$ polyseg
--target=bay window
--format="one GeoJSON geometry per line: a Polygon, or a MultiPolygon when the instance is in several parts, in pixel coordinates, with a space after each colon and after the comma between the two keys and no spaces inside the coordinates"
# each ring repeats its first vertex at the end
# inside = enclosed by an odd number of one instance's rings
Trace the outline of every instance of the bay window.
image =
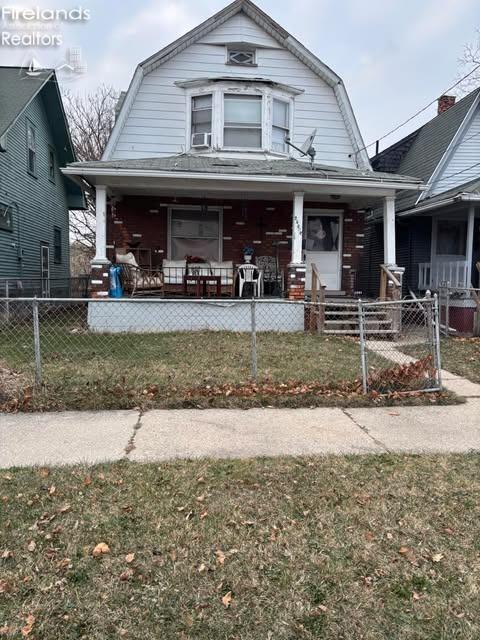
{"type": "Polygon", "coordinates": [[[218,210],[210,210],[204,211],[200,208],[190,209],[174,208],[171,210],[170,255],[171,260],[182,260],[189,256],[195,256],[207,261],[220,261],[220,214],[218,210]]]}
{"type": "Polygon", "coordinates": [[[285,138],[289,136],[289,106],[288,102],[273,98],[272,117],[272,150],[283,153],[287,152],[288,148],[285,142],[285,138]]]}
{"type": "Polygon", "coordinates": [[[225,94],[224,99],[224,147],[246,148],[262,149],[262,97],[255,95],[247,95],[225,94]]]}
{"type": "Polygon", "coordinates": [[[191,144],[194,145],[201,144],[205,141],[209,146],[212,129],[212,94],[193,96],[192,101],[191,128],[192,137],[191,144]]]}

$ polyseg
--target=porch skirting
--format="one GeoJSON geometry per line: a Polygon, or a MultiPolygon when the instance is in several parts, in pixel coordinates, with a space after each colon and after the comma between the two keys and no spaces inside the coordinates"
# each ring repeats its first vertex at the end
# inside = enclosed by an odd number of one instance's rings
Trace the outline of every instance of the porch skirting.
{"type": "MultiPolygon", "coordinates": [[[[180,331],[200,331],[205,330],[250,332],[252,324],[251,313],[251,306],[248,301],[210,301],[206,300],[202,302],[146,299],[142,300],[129,299],[124,301],[106,302],[90,300],[88,304],[88,326],[91,331],[102,333],[119,333],[123,332],[142,333],[156,333],[180,331]]],[[[276,301],[256,301],[256,331],[296,332],[304,331],[305,324],[304,313],[304,305],[291,303],[280,299],[276,301]]]]}

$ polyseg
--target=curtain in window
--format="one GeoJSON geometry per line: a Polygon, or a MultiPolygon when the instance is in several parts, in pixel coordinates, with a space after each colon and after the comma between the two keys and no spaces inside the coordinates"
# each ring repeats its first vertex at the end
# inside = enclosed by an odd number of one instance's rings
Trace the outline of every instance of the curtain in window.
{"type": "Polygon", "coordinates": [[[174,260],[182,260],[188,255],[198,256],[206,260],[219,260],[219,214],[215,212],[202,213],[200,210],[196,211],[186,210],[173,210],[171,218],[171,258],[174,260]]]}

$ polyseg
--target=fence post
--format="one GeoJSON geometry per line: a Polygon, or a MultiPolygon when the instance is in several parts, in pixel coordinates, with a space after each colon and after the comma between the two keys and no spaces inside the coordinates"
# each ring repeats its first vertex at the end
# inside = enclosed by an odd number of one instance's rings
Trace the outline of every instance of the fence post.
{"type": "Polygon", "coordinates": [[[446,296],[445,317],[445,334],[447,337],[450,335],[450,331],[449,327],[450,327],[449,321],[450,307],[450,282],[447,281],[446,286],[446,296]]]}
{"type": "Polygon", "coordinates": [[[425,296],[427,302],[426,315],[427,333],[428,341],[432,349],[434,345],[433,317],[432,301],[433,302],[430,290],[427,290],[425,296]]]}
{"type": "Polygon", "coordinates": [[[257,352],[256,329],[256,304],[255,299],[256,298],[252,297],[251,302],[251,363],[252,377],[256,383],[258,378],[257,357],[257,352]]]}
{"type": "Polygon", "coordinates": [[[439,390],[442,390],[441,358],[440,337],[440,318],[439,309],[438,298],[437,294],[434,294],[434,307],[433,311],[434,329],[434,337],[435,359],[435,363],[436,367],[439,390]]]}
{"type": "Polygon", "coordinates": [[[32,303],[33,317],[33,327],[34,343],[35,365],[35,385],[40,386],[42,382],[41,352],[40,337],[39,314],[38,305],[38,301],[36,296],[32,303]]]}
{"type": "Polygon", "coordinates": [[[360,353],[362,376],[362,383],[363,393],[366,394],[368,393],[367,373],[367,362],[366,353],[365,336],[364,313],[362,301],[360,298],[358,301],[358,319],[359,329],[360,349],[360,353]]]}
{"type": "Polygon", "coordinates": [[[9,280],[6,280],[5,287],[5,295],[6,301],[5,312],[5,316],[6,324],[9,324],[10,320],[10,312],[9,291],[9,280]]]}

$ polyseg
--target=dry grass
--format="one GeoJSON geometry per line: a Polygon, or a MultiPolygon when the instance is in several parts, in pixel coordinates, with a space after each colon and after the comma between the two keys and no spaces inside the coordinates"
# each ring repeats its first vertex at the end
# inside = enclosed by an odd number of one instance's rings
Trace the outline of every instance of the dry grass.
{"type": "Polygon", "coordinates": [[[477,640],[480,636],[479,610],[480,456],[471,456],[318,458],[289,458],[237,461],[190,461],[156,465],[121,463],[90,468],[30,469],[0,472],[2,507],[0,605],[0,627],[5,638],[20,638],[22,626],[29,638],[73,640],[139,639],[314,639],[477,640]],[[100,543],[108,544],[109,552],[93,558],[92,551],[100,543]]]}
{"type": "MultiPolygon", "coordinates": [[[[238,385],[249,381],[251,374],[251,339],[249,334],[211,331],[197,332],[142,334],[92,334],[74,323],[44,320],[41,333],[43,382],[42,392],[26,395],[28,402],[19,401],[18,406],[24,410],[105,409],[140,407],[144,409],[157,408],[284,406],[290,407],[335,405],[359,406],[372,404],[372,398],[365,398],[352,383],[360,376],[360,360],[358,343],[352,339],[324,337],[308,333],[259,333],[257,337],[259,381],[273,386],[292,381],[299,385],[314,382],[324,386],[325,392],[307,392],[288,396],[267,391],[244,397],[222,394],[211,396],[203,390],[224,385],[238,385]]],[[[33,345],[30,327],[18,325],[0,332],[0,351],[8,366],[33,379],[33,345]]],[[[418,398],[400,400],[404,402],[452,402],[449,396],[418,398]]],[[[382,369],[392,367],[390,363],[377,356],[371,356],[371,364],[382,369]]]]}
{"type": "Polygon", "coordinates": [[[442,340],[442,367],[451,372],[462,376],[476,383],[480,383],[480,338],[450,338],[442,340]]]}

